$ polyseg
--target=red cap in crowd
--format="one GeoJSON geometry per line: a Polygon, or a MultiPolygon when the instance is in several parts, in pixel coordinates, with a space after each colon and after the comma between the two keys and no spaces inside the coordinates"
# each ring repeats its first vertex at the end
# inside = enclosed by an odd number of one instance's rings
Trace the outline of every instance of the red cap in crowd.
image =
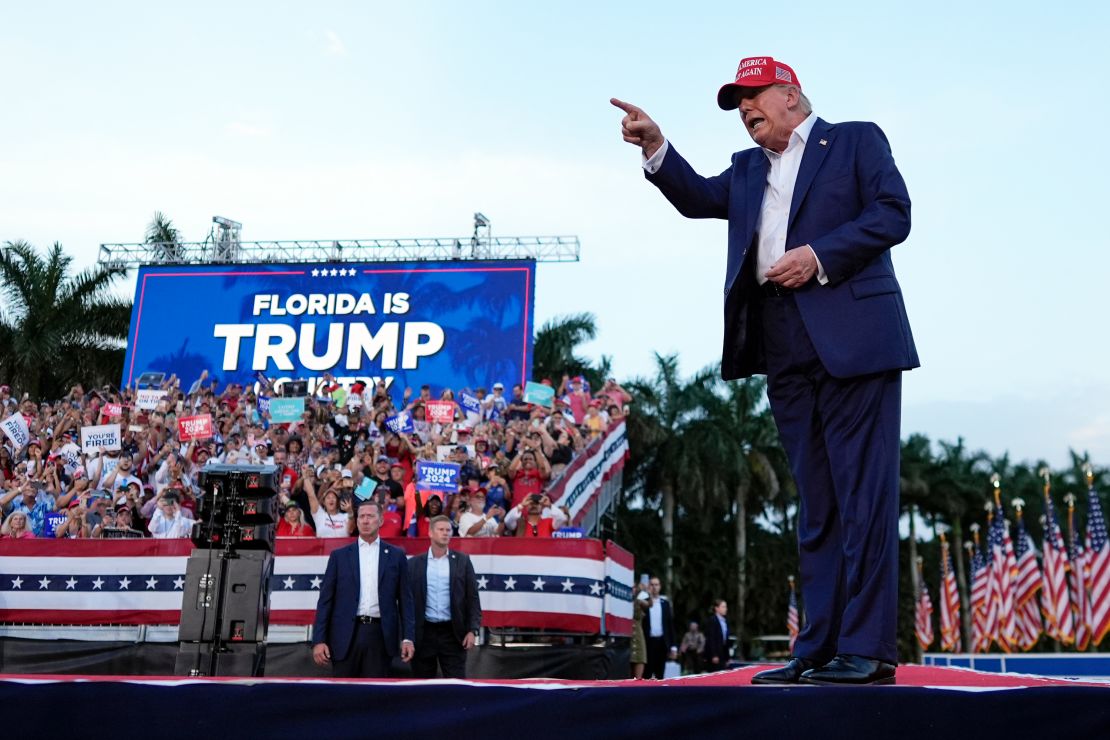
{"type": "Polygon", "coordinates": [[[735,110],[739,105],[738,89],[745,88],[761,87],[778,84],[796,85],[801,90],[801,86],[796,75],[791,67],[768,56],[743,58],[738,65],[735,81],[722,86],[718,93],[718,104],[722,110],[735,110]]]}

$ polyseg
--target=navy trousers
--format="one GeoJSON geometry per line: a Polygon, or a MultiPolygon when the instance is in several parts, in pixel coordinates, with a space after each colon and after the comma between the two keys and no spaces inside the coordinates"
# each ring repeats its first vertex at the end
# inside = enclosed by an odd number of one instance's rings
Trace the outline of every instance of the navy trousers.
{"type": "Polygon", "coordinates": [[[815,351],[793,296],[764,297],[761,308],[770,405],[800,493],[798,532],[801,588],[807,620],[794,647],[794,656],[825,662],[838,653],[860,655],[896,664],[901,370],[850,378],[834,378],[827,373],[815,351]]]}
{"type": "Polygon", "coordinates": [[[356,623],[350,647],[344,659],[332,661],[333,675],[338,678],[385,678],[389,677],[390,657],[387,652],[380,621],[369,623],[356,623]]]}

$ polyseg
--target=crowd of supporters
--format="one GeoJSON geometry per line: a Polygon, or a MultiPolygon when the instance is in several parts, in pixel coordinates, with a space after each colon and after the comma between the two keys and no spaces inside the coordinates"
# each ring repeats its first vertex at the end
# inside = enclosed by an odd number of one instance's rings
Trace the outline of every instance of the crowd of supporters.
{"type": "Polygon", "coordinates": [[[137,387],[86,389],[78,384],[63,400],[39,402],[15,395],[7,385],[0,386],[0,417],[23,414],[32,439],[19,449],[6,437],[0,450],[2,537],[111,538],[181,538],[190,536],[203,494],[197,474],[209,464],[273,464],[279,468],[281,515],[278,537],[346,537],[354,533],[350,513],[357,498],[375,497],[384,504],[383,537],[426,536],[430,518],[442,514],[449,516],[460,537],[551,536],[568,525],[568,512],[550,502],[545,489],[578,454],[624,412],[631,397],[612,379],[593,392],[582,377],[561,379],[552,408],[526,402],[520,384],[507,393],[500,381],[467,394],[478,399],[478,409],[460,407],[449,388],[436,399],[454,404],[453,420],[435,424],[424,418],[431,387],[396,389],[381,381],[371,388],[360,382],[345,389],[327,375],[305,402],[303,417],[295,423],[272,423],[263,402],[272,391],[231,384],[221,388],[204,373],[187,390],[172,376],[160,386],[167,393],[154,409],[142,410],[136,404],[137,387]],[[455,494],[418,490],[415,479],[417,461],[445,459],[460,466],[459,489],[455,494]],[[92,455],[81,452],[81,427],[119,423],[122,449],[92,455]],[[182,441],[177,419],[210,413],[214,432],[209,439],[182,441]],[[410,414],[412,431],[394,431],[386,420],[410,414]]]}

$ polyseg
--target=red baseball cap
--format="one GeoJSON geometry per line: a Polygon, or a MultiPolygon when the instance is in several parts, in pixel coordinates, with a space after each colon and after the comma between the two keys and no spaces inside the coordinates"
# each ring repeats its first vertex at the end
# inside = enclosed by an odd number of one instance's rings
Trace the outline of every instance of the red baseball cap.
{"type": "Polygon", "coordinates": [[[787,65],[768,56],[743,58],[738,65],[735,81],[722,86],[718,93],[718,106],[724,110],[733,110],[740,106],[736,92],[738,88],[748,88],[761,87],[778,84],[796,85],[801,90],[801,86],[793,69],[787,65]]]}

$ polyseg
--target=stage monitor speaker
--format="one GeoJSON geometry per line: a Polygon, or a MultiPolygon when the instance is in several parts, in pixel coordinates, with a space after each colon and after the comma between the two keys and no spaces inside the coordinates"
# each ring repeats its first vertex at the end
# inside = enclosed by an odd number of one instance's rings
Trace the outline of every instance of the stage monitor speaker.
{"type": "Polygon", "coordinates": [[[178,640],[182,642],[200,642],[218,640],[230,643],[239,642],[259,642],[264,641],[268,625],[270,586],[273,569],[273,556],[267,551],[243,551],[230,553],[223,551],[198,549],[190,555],[187,564],[178,640]]]}
{"type": "Polygon", "coordinates": [[[265,643],[227,643],[216,649],[212,642],[181,642],[175,665],[175,676],[263,676],[265,668],[265,643]]]}

